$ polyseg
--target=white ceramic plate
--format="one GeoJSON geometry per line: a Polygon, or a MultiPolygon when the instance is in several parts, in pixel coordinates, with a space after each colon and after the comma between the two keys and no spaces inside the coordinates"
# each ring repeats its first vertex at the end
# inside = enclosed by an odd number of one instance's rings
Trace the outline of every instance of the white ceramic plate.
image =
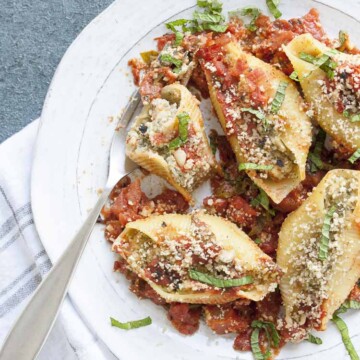
{"type": "MultiPolygon", "coordinates": [[[[94,203],[106,179],[109,147],[117,119],[134,89],[126,62],[141,51],[156,47],[153,38],[162,34],[166,29],[162,24],[170,18],[190,17],[196,0],[171,1],[165,0],[118,0],[92,22],[80,35],[67,51],[57,70],[47,95],[42,115],[32,176],[32,206],[38,231],[51,260],[56,261],[94,203]]],[[[120,275],[112,272],[114,258],[109,245],[104,239],[101,226],[97,226],[84,253],[70,289],[70,297],[83,318],[116,356],[125,359],[164,358],[183,359],[253,359],[250,353],[235,352],[232,348],[234,335],[224,336],[214,335],[204,324],[194,336],[186,337],[174,330],[168,321],[164,310],[147,300],[140,300],[128,290],[128,282],[120,275]],[[109,326],[109,315],[124,321],[141,318],[150,315],[154,325],[133,331],[125,332],[109,326]]],[[[360,18],[360,4],[358,0],[342,2],[331,0],[321,2],[308,0],[300,1],[283,0],[280,8],[285,18],[302,16],[312,7],[318,8],[324,28],[335,37],[339,29],[348,30],[355,43],[360,37],[360,26],[355,17],[360,18]]],[[[299,345],[288,345],[281,352],[279,359],[344,359],[347,355],[338,333],[331,324],[326,333],[320,335],[325,340],[321,347],[305,342],[299,345]]],[[[356,348],[360,351],[359,312],[344,315],[356,348]]],[[[245,0],[224,0],[225,11],[253,4],[265,10],[265,1],[245,0]]]]}

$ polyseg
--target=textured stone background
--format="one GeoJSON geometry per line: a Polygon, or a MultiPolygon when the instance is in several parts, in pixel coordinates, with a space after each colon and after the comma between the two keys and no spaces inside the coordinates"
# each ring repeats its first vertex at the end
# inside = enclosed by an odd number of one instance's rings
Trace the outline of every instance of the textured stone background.
{"type": "Polygon", "coordinates": [[[46,92],[56,67],[67,48],[84,27],[97,15],[110,4],[113,0],[0,0],[0,11],[0,143],[8,137],[19,130],[32,120],[39,117],[46,92]]]}

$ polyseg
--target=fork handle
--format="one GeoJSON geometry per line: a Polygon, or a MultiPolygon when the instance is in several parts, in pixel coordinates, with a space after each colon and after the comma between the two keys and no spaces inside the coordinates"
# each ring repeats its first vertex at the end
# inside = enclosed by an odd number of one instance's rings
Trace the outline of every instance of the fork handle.
{"type": "Polygon", "coordinates": [[[40,351],[54,323],[67,291],[70,281],[96,221],[110,191],[106,189],[99,198],[97,202],[78,232],[72,240],[61,257],[41,283],[12,328],[0,352],[0,360],[34,360],[40,351]]]}

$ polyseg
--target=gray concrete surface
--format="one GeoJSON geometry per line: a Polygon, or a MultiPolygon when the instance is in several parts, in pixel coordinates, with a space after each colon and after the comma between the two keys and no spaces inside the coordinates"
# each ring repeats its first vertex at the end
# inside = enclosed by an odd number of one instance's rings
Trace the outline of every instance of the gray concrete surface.
{"type": "Polygon", "coordinates": [[[67,48],[86,25],[97,15],[110,4],[113,0],[0,0],[0,143],[39,116],[46,92],[56,67],[67,48]]]}

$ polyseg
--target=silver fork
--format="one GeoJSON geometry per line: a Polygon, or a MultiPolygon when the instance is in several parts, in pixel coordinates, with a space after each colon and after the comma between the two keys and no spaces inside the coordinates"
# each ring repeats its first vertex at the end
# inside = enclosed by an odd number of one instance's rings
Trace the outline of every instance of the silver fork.
{"type": "Polygon", "coordinates": [[[0,352],[0,360],[27,360],[34,359],[38,354],[48,336],[58,314],[61,305],[67,292],[70,281],[85,247],[89,237],[101,211],[112,189],[120,180],[126,176],[120,168],[121,162],[119,156],[124,149],[124,144],[122,136],[124,129],[132,117],[140,101],[140,96],[137,90],[132,96],[120,120],[112,140],[110,155],[108,180],[102,193],[83,225],[67,247],[63,254],[36,290],[31,299],[17,320],[10,332],[0,352]]]}

